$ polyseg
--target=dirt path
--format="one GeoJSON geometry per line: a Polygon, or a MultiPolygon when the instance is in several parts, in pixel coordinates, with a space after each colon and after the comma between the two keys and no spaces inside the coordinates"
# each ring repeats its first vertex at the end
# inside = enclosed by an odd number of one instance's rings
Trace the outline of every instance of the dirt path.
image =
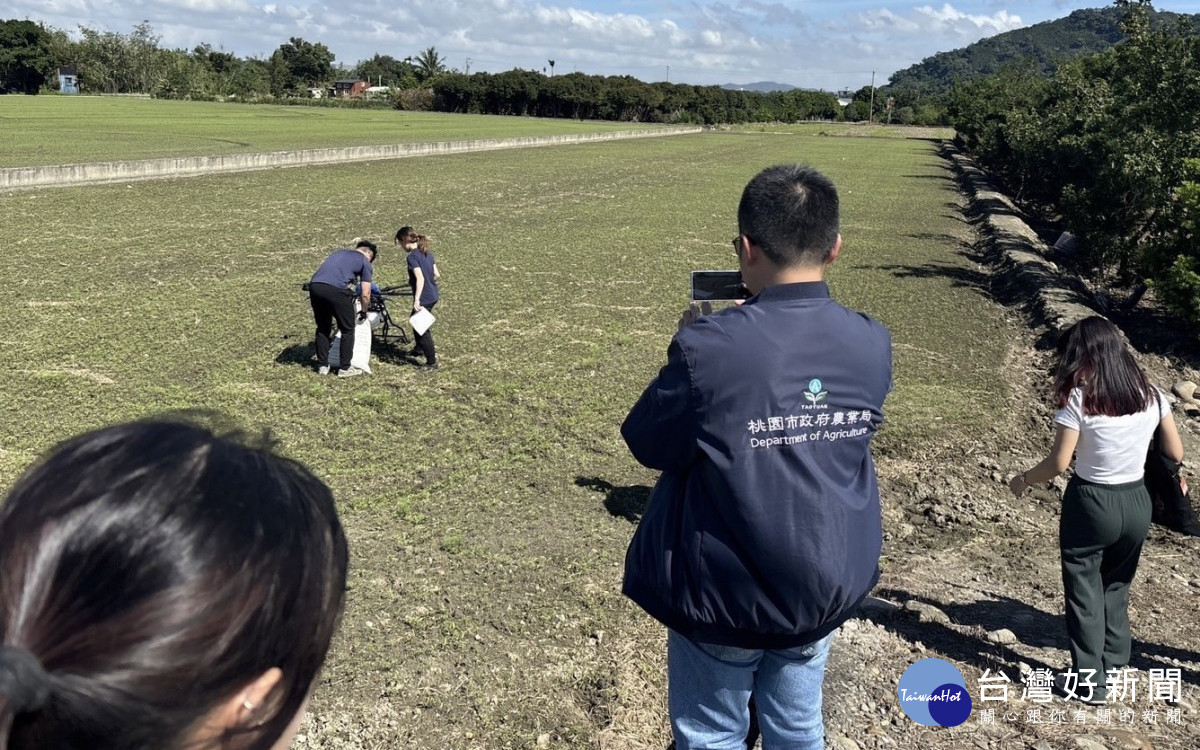
{"type": "MultiPolygon", "coordinates": [[[[831,748],[980,748],[985,750],[1082,748],[1181,749],[1200,746],[1200,718],[1195,711],[1200,675],[1200,632],[1195,615],[1200,590],[1199,541],[1151,528],[1129,605],[1135,642],[1131,666],[1137,669],[1136,697],[1098,709],[1056,699],[1048,703],[1022,699],[1021,672],[1045,668],[1057,673],[1069,666],[1057,550],[1057,530],[1062,479],[1015,500],[1007,490],[1006,479],[1042,458],[1052,442],[1051,411],[1044,399],[1052,361],[1051,352],[1039,347],[1045,332],[1019,308],[1009,307],[1001,311],[1010,323],[1009,362],[992,386],[1011,394],[1006,418],[971,443],[930,446],[923,461],[879,460],[886,533],[884,573],[875,595],[883,600],[845,626],[832,656],[826,691],[826,712],[831,748]],[[975,705],[970,720],[956,728],[926,728],[908,719],[897,705],[897,684],[906,667],[927,656],[946,659],[961,669],[975,705]],[[1150,700],[1147,677],[1150,669],[1180,669],[1184,699],[1176,705],[1150,700]],[[980,701],[979,681],[986,669],[1012,679],[1008,701],[980,701]]],[[[1142,352],[1141,361],[1162,388],[1193,372],[1184,360],[1142,352]]],[[[983,240],[967,255],[996,281],[983,240]]],[[[1200,446],[1192,423],[1182,429],[1189,456],[1200,446]]]]}

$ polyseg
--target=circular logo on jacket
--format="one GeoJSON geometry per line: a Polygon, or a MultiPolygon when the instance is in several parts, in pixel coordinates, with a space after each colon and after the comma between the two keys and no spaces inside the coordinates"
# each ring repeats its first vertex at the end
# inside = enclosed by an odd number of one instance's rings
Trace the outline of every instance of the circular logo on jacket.
{"type": "Polygon", "coordinates": [[[927,658],[914,663],[905,672],[899,681],[898,696],[901,707],[907,716],[921,725],[953,727],[962,724],[969,718],[972,708],[972,700],[966,689],[965,681],[960,671],[947,661],[937,658],[927,658]]]}
{"type": "Polygon", "coordinates": [[[809,391],[813,394],[819,394],[822,390],[822,381],[819,379],[813,379],[809,381],[808,386],[809,391]]]}

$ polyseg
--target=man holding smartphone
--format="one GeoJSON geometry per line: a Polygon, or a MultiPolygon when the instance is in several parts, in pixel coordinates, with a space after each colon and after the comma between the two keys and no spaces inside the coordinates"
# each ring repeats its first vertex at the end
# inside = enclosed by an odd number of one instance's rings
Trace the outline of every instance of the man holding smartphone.
{"type": "Polygon", "coordinates": [[[815,169],[780,165],[762,171],[745,188],[738,209],[738,235],[733,242],[749,300],[713,314],[693,304],[681,318],[664,367],[636,403],[622,426],[622,434],[637,461],[662,473],[626,556],[623,592],[668,628],[669,711],[678,750],[742,747],[750,726],[749,701],[755,699],[764,748],[824,748],[821,700],[825,664],[836,629],[851,616],[876,583],[882,538],[878,485],[868,443],[883,420],[882,405],[891,385],[891,334],[879,323],[832,301],[823,274],[841,251],[836,187],[815,169]]]}

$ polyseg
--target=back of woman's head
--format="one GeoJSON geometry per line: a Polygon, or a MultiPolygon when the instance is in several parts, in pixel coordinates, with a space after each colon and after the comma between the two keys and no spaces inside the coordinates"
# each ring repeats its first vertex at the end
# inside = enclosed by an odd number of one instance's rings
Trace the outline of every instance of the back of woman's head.
{"type": "Polygon", "coordinates": [[[1062,334],[1058,342],[1059,362],[1054,388],[1055,401],[1059,407],[1065,406],[1073,389],[1079,387],[1083,391],[1082,406],[1084,414],[1118,416],[1135,413],[1145,408],[1154,397],[1154,390],[1134,359],[1116,326],[1106,319],[1098,316],[1091,316],[1078,322],[1062,334]]]}
{"type": "Polygon", "coordinates": [[[418,235],[416,232],[411,226],[406,225],[397,230],[395,237],[395,242],[402,245],[406,244],[418,235]]]}
{"type": "Polygon", "coordinates": [[[429,253],[429,246],[430,242],[428,237],[424,235],[418,235],[417,238],[418,245],[418,249],[423,253],[429,253]]]}
{"type": "Polygon", "coordinates": [[[193,743],[205,718],[274,667],[282,673],[259,704],[220,737],[225,747],[265,749],[277,742],[302,707],[326,655],[342,607],[347,564],[346,542],[329,489],[303,465],[190,424],[161,421],[126,424],[98,430],[65,442],[17,481],[0,513],[0,748],[169,750],[193,743]]]}

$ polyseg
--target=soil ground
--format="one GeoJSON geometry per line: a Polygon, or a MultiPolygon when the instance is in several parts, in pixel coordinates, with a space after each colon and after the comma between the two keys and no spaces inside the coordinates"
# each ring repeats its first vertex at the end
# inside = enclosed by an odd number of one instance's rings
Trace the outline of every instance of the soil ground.
{"type": "MultiPolygon", "coordinates": [[[[663,750],[670,741],[665,709],[663,629],[619,594],[623,553],[657,475],[631,460],[617,429],[629,406],[662,364],[691,269],[728,267],[738,194],[748,178],[770,162],[806,161],[828,173],[841,188],[845,250],[829,274],[835,298],[880,319],[894,332],[896,381],[876,443],[887,534],[879,601],[845,626],[833,649],[826,686],[826,714],[831,746],[841,748],[1192,748],[1200,731],[1193,701],[1200,678],[1200,637],[1193,614],[1200,589],[1195,542],[1152,530],[1133,592],[1134,666],[1142,670],[1134,718],[1071,706],[1018,701],[1021,664],[1058,670],[1066,665],[1056,539],[1059,490],[1047,487],[1014,500],[1004,483],[1045,454],[1051,438],[1046,334],[1016,300],[1002,300],[977,223],[934,141],[732,132],[639,142],[511,152],[0,195],[9,252],[0,257],[0,275],[17,281],[0,355],[16,366],[0,370],[1,487],[56,440],[100,424],[165,410],[198,407],[225,412],[250,431],[270,427],[288,454],[313,466],[335,491],[352,545],[352,569],[343,624],[296,745],[305,750],[410,748],[663,750]],[[445,280],[438,321],[439,373],[420,372],[395,349],[378,348],[373,377],[341,382],[312,372],[311,317],[299,288],[329,249],[359,235],[385,240],[404,222],[430,234],[445,280]],[[977,708],[968,723],[951,729],[922,728],[899,711],[895,688],[905,668],[933,655],[960,667],[977,708]],[[1176,725],[1163,702],[1146,701],[1146,669],[1180,669],[1185,694],[1176,725]],[[983,722],[978,682],[985,669],[1005,671],[1016,693],[992,723],[983,722]],[[996,645],[986,634],[1011,629],[1014,643],[996,645]]],[[[1194,378],[1200,358],[1191,339],[1147,305],[1122,321],[1158,385],[1194,378]]],[[[404,283],[401,260],[383,244],[378,271],[384,284],[404,283]]],[[[1190,423],[1184,434],[1189,452],[1200,446],[1190,423]]]]}

